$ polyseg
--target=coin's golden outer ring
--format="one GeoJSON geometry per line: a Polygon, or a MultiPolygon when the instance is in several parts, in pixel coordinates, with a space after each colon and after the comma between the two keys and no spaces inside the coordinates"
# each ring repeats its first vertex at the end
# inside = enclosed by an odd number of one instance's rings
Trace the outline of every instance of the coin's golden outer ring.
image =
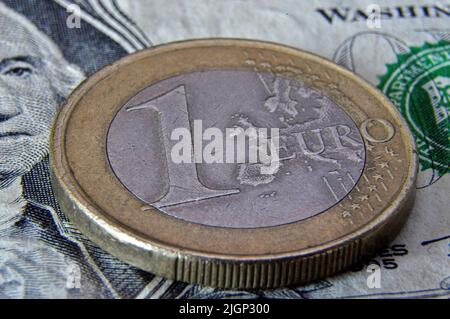
{"type": "Polygon", "coordinates": [[[289,47],[266,42],[232,39],[207,39],[173,43],[156,47],[133,54],[103,69],[88,79],[76,89],[60,112],[53,130],[51,147],[52,179],[57,197],[64,211],[80,230],[106,251],[140,268],[172,279],[226,288],[267,288],[304,283],[342,271],[393,239],[403,224],[413,204],[418,161],[413,138],[399,113],[382,93],[352,73],[320,57],[289,47]],[[342,107],[360,128],[366,144],[366,162],[362,177],[348,195],[335,206],[320,214],[298,222],[274,227],[247,229],[220,228],[186,222],[152,210],[127,190],[114,175],[107,159],[106,150],[106,137],[110,123],[121,106],[143,89],[154,83],[180,74],[211,69],[238,69],[270,72],[294,79],[320,91],[342,107]],[[384,141],[383,137],[390,132],[388,126],[379,126],[387,120],[395,133],[384,141]],[[375,128],[370,128],[368,123],[376,123],[375,128]]]}

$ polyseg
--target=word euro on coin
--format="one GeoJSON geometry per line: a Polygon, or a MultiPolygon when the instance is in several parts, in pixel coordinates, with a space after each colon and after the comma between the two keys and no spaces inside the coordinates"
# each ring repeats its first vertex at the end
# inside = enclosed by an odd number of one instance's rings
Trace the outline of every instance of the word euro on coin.
{"type": "Polygon", "coordinates": [[[60,203],[66,213],[79,229],[105,250],[137,267],[172,279],[225,288],[266,288],[305,283],[343,271],[391,240],[399,231],[413,203],[417,165],[417,158],[413,140],[404,121],[385,96],[352,73],[317,56],[284,46],[256,41],[211,39],[182,42],[164,45],[129,56],[93,75],[73,93],[58,117],[52,137],[52,177],[60,203]]]}

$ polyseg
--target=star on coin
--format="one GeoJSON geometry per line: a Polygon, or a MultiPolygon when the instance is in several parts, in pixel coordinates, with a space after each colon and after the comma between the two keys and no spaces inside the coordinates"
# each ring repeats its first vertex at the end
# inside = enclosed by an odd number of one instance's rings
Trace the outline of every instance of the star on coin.
{"type": "Polygon", "coordinates": [[[369,144],[366,145],[367,151],[372,151],[374,148],[375,147],[369,144]]]}
{"type": "Polygon", "coordinates": [[[385,147],[385,152],[389,155],[393,157],[396,157],[397,155],[393,150],[388,148],[389,147],[385,147]]]}
{"type": "Polygon", "coordinates": [[[351,207],[353,210],[358,210],[362,207],[360,205],[355,203],[356,204],[352,204],[351,207]]]}
{"type": "Polygon", "coordinates": [[[379,174],[377,174],[372,177],[376,180],[374,181],[383,180],[383,176],[379,174]]]}
{"type": "Polygon", "coordinates": [[[377,190],[377,186],[375,185],[370,185],[368,188],[370,192],[373,192],[377,190]]]}
{"type": "Polygon", "coordinates": [[[389,163],[387,162],[383,162],[377,165],[381,166],[379,167],[382,168],[389,168],[389,163]]]}
{"type": "Polygon", "coordinates": [[[349,211],[346,211],[342,212],[342,217],[344,218],[348,218],[352,216],[352,215],[349,211]]]}
{"type": "Polygon", "coordinates": [[[360,196],[359,198],[361,202],[366,201],[370,198],[366,195],[362,195],[364,196],[360,196]]]}

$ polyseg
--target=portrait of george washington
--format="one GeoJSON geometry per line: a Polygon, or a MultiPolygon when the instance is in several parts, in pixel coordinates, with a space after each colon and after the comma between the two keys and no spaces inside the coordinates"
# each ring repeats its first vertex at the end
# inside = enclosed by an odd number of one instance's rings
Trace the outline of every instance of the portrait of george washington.
{"type": "Polygon", "coordinates": [[[0,298],[57,298],[110,296],[107,281],[96,267],[95,263],[90,261],[90,255],[76,237],[76,229],[69,235],[70,224],[56,213],[57,205],[49,205],[49,198],[53,197],[48,178],[48,164],[49,138],[53,122],[61,105],[70,93],[85,77],[79,67],[68,62],[56,44],[25,17],[0,2],[0,27],[2,31],[0,35],[0,298]]]}

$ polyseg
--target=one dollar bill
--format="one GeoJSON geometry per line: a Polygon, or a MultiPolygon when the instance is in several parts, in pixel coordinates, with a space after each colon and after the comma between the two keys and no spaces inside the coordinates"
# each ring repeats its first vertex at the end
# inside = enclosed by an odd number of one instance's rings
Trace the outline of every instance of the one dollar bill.
{"type": "Polygon", "coordinates": [[[450,160],[449,121],[450,69],[450,2],[390,1],[259,1],[103,0],[5,0],[0,2],[0,206],[0,297],[5,298],[330,298],[450,297],[450,218],[448,193],[450,189],[449,164],[450,160]],[[54,117],[64,100],[82,80],[102,67],[134,51],[166,42],[203,37],[238,37],[265,40],[286,44],[321,55],[355,72],[385,93],[404,116],[415,136],[420,158],[420,173],[416,204],[406,226],[394,242],[369,261],[344,274],[305,286],[267,291],[226,291],[169,281],[129,266],[104,252],[75,229],[60,210],[49,181],[48,166],[48,138],[54,117]],[[25,135],[22,139],[5,138],[17,133],[25,135]]]}

